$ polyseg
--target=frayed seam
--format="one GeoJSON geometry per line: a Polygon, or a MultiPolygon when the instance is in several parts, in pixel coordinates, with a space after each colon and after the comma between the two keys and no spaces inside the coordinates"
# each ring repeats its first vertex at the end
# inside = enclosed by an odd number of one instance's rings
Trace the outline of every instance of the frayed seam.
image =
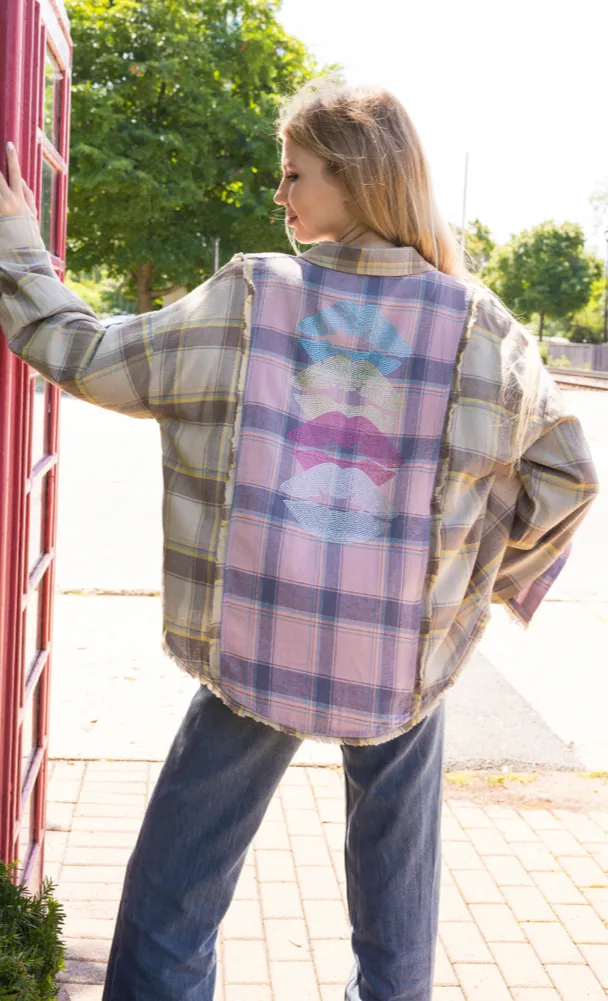
{"type": "Polygon", "coordinates": [[[524,630],[528,630],[530,625],[530,621],[523,618],[510,603],[510,599],[504,599],[497,596],[492,597],[492,604],[498,604],[505,609],[510,620],[515,623],[518,627],[524,630]]]}
{"type": "Polygon", "coordinates": [[[428,654],[428,639],[431,627],[432,607],[432,593],[438,574],[441,549],[441,525],[442,503],[448,478],[450,455],[450,444],[456,405],[459,399],[462,361],[477,314],[477,308],[481,298],[481,293],[473,290],[455,362],[442,438],[435,483],[432,495],[432,506],[430,524],[429,554],[424,586],[423,601],[429,613],[422,618],[419,636],[419,645],[416,669],[416,680],[412,700],[412,707],[414,719],[422,700],[424,671],[428,654]]]}
{"type": "Polygon", "coordinates": [[[237,381],[237,401],[231,445],[231,459],[225,486],[225,491],[216,554],[216,573],[211,601],[212,607],[210,631],[212,636],[209,646],[209,662],[212,675],[219,677],[219,655],[224,584],[224,572],[230,523],[230,518],[236,482],[236,469],[243,411],[245,383],[249,366],[251,335],[252,304],[255,291],[252,275],[252,262],[244,255],[240,255],[243,267],[243,275],[247,288],[247,295],[244,302],[242,356],[237,381]]]}
{"type": "Polygon", "coordinates": [[[201,668],[189,668],[170,647],[165,636],[163,636],[162,645],[163,651],[171,661],[177,665],[182,672],[193,678],[205,687],[236,715],[266,726],[289,737],[295,737],[301,741],[308,740],[316,743],[325,744],[356,746],[375,746],[386,743],[409,731],[433,711],[442,695],[443,691],[430,705],[403,724],[387,733],[368,738],[354,738],[311,733],[297,730],[279,724],[238,703],[225,693],[217,681],[203,674],[201,668]]]}
{"type": "Polygon", "coordinates": [[[456,409],[460,393],[461,376],[463,359],[477,315],[478,306],[481,299],[480,293],[475,291],[472,295],[469,307],[469,314],[466,322],[456,358],[453,382],[448,403],[448,407],[443,436],[443,446],[437,478],[433,494],[433,501],[436,505],[441,503],[445,489],[449,468],[450,445],[455,417],[456,409]]]}

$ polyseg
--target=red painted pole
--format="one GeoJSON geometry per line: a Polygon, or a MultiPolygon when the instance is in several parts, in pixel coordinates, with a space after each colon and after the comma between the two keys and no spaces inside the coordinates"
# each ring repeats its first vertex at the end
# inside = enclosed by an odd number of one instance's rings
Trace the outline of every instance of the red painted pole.
{"type": "MultiPolygon", "coordinates": [[[[11,355],[0,336],[0,857],[11,860],[20,857],[22,878],[34,888],[41,879],[43,862],[48,742],[56,516],[59,391],[47,384],[44,410],[46,459],[32,468],[34,372],[11,355]],[[42,546],[37,560],[30,560],[28,539],[31,527],[32,490],[43,488],[42,546]],[[36,636],[35,651],[26,646],[26,634],[36,636]],[[23,724],[32,717],[33,728],[23,724]]],[[[0,0],[0,167],[5,168],[5,144],[9,139],[16,143],[24,176],[40,205],[43,149],[50,165],[55,169],[55,203],[51,209],[53,263],[60,277],[64,277],[71,45],[62,0],[0,0]],[[59,129],[50,137],[44,136],[45,64],[48,49],[62,76],[55,95],[61,106],[59,129]]],[[[54,100],[54,114],[60,109],[54,100]]]]}
{"type": "MultiPolygon", "coordinates": [[[[0,342],[0,742],[0,855],[4,858],[12,857],[14,825],[19,792],[16,780],[16,734],[17,722],[14,711],[16,689],[20,680],[12,669],[17,638],[11,626],[19,597],[19,581],[16,575],[19,547],[20,496],[16,496],[14,476],[15,450],[19,436],[19,400],[20,366],[7,349],[5,340],[1,337],[0,342]]],[[[19,144],[22,137],[22,105],[24,0],[13,0],[0,6],[0,93],[2,97],[0,112],[0,155],[3,169],[6,169],[5,152],[6,142],[10,140],[19,144]]]]}

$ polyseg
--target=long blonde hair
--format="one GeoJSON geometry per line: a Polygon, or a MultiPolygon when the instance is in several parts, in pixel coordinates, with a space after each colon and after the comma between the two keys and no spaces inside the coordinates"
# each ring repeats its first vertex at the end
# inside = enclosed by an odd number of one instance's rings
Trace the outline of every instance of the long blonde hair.
{"type": "MultiPolygon", "coordinates": [[[[488,287],[469,271],[455,235],[442,217],[434,197],[428,164],[417,132],[405,108],[393,94],[380,87],[346,87],[327,77],[307,84],[283,104],[278,119],[278,133],[281,140],[286,138],[323,159],[329,171],[340,179],[354,220],[398,247],[410,246],[439,271],[481,288],[488,287]]],[[[520,328],[526,342],[523,352],[515,358],[503,355],[503,382],[520,398],[513,429],[514,467],[518,461],[536,404],[540,371],[534,357],[535,345],[525,330],[520,328]]],[[[287,230],[295,250],[300,249],[287,230]]],[[[487,293],[498,299],[488,288],[487,293]]]]}
{"type": "Polygon", "coordinates": [[[396,97],[385,89],[372,87],[344,88],[330,79],[322,79],[306,85],[284,104],[279,116],[278,129],[281,140],[286,137],[324,160],[329,171],[338,176],[347,196],[349,207],[356,220],[396,246],[412,246],[439,271],[461,278],[472,277],[463,262],[456,238],[441,216],[434,198],[428,165],[419,137],[406,110],[396,97]]]}

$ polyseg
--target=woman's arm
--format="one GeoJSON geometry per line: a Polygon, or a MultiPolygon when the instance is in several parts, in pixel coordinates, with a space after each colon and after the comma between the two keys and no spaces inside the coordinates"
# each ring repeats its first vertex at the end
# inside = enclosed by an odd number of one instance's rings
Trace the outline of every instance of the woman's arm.
{"type": "Polygon", "coordinates": [[[140,315],[106,329],[92,310],[57,279],[37,226],[33,197],[21,180],[16,153],[9,151],[10,186],[0,173],[0,324],[13,352],[55,384],[78,398],[135,417],[181,416],[196,420],[206,397],[217,399],[225,391],[230,394],[233,381],[231,362],[238,345],[245,293],[242,262],[237,259],[181,301],[156,312],[140,315]]]}
{"type": "Polygon", "coordinates": [[[494,600],[505,603],[522,622],[528,623],[545,595],[565,565],[574,533],[586,515],[598,491],[598,480],[588,445],[578,420],[565,412],[564,398],[543,366],[540,376],[538,412],[540,416],[533,439],[526,447],[519,464],[520,489],[508,545],[494,587],[494,600]]]}
{"type": "Polygon", "coordinates": [[[138,317],[105,330],[100,320],[89,307],[58,280],[33,219],[23,216],[0,216],[0,323],[12,351],[53,383],[75,396],[135,417],[154,417],[151,397],[153,325],[151,320],[138,317]]]}

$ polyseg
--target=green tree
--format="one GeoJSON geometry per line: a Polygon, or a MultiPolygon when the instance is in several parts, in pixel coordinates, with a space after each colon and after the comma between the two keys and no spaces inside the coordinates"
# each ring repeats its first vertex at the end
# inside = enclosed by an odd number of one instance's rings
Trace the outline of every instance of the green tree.
{"type": "Polygon", "coordinates": [[[98,315],[106,315],[133,312],[134,308],[132,301],[128,301],[122,293],[121,284],[118,280],[109,278],[105,268],[96,268],[89,274],[80,273],[77,277],[68,271],[65,278],[65,284],[90,306],[98,315]]]}
{"type": "Polygon", "coordinates": [[[546,222],[511,238],[510,242],[494,251],[486,270],[485,279],[488,285],[503,299],[507,306],[523,319],[529,320],[533,313],[539,315],[539,337],[542,342],[546,318],[556,319],[566,317],[582,308],[588,303],[594,281],[601,275],[601,261],[585,252],[583,231],[579,224],[546,222]]]}
{"type": "Polygon", "coordinates": [[[598,231],[604,231],[608,226],[608,180],[598,186],[591,196],[589,200],[595,215],[595,223],[598,231]]]}
{"type": "Polygon", "coordinates": [[[604,315],[606,299],[606,278],[602,276],[593,283],[589,300],[585,307],[577,312],[571,317],[566,334],[572,341],[582,343],[602,343],[604,336],[604,315]]]}
{"type": "Polygon", "coordinates": [[[276,17],[280,0],[76,0],[67,0],[74,44],[70,202],[68,229],[69,265],[73,273],[88,273],[103,265],[112,279],[128,276],[140,312],[150,310],[155,299],[178,285],[193,287],[212,271],[214,239],[219,238],[223,261],[237,251],[287,250],[288,245],[272,199],[278,172],[278,153],[273,137],[273,123],[279,99],[318,72],[313,60],[301,43],[285,33],[276,17]]]}
{"type": "MultiPolygon", "coordinates": [[[[488,226],[483,225],[478,218],[473,221],[468,223],[465,232],[465,258],[469,271],[483,279],[486,267],[496,246],[488,226]]],[[[461,243],[462,233],[462,227],[450,224],[452,229],[459,243],[461,243]]]]}

